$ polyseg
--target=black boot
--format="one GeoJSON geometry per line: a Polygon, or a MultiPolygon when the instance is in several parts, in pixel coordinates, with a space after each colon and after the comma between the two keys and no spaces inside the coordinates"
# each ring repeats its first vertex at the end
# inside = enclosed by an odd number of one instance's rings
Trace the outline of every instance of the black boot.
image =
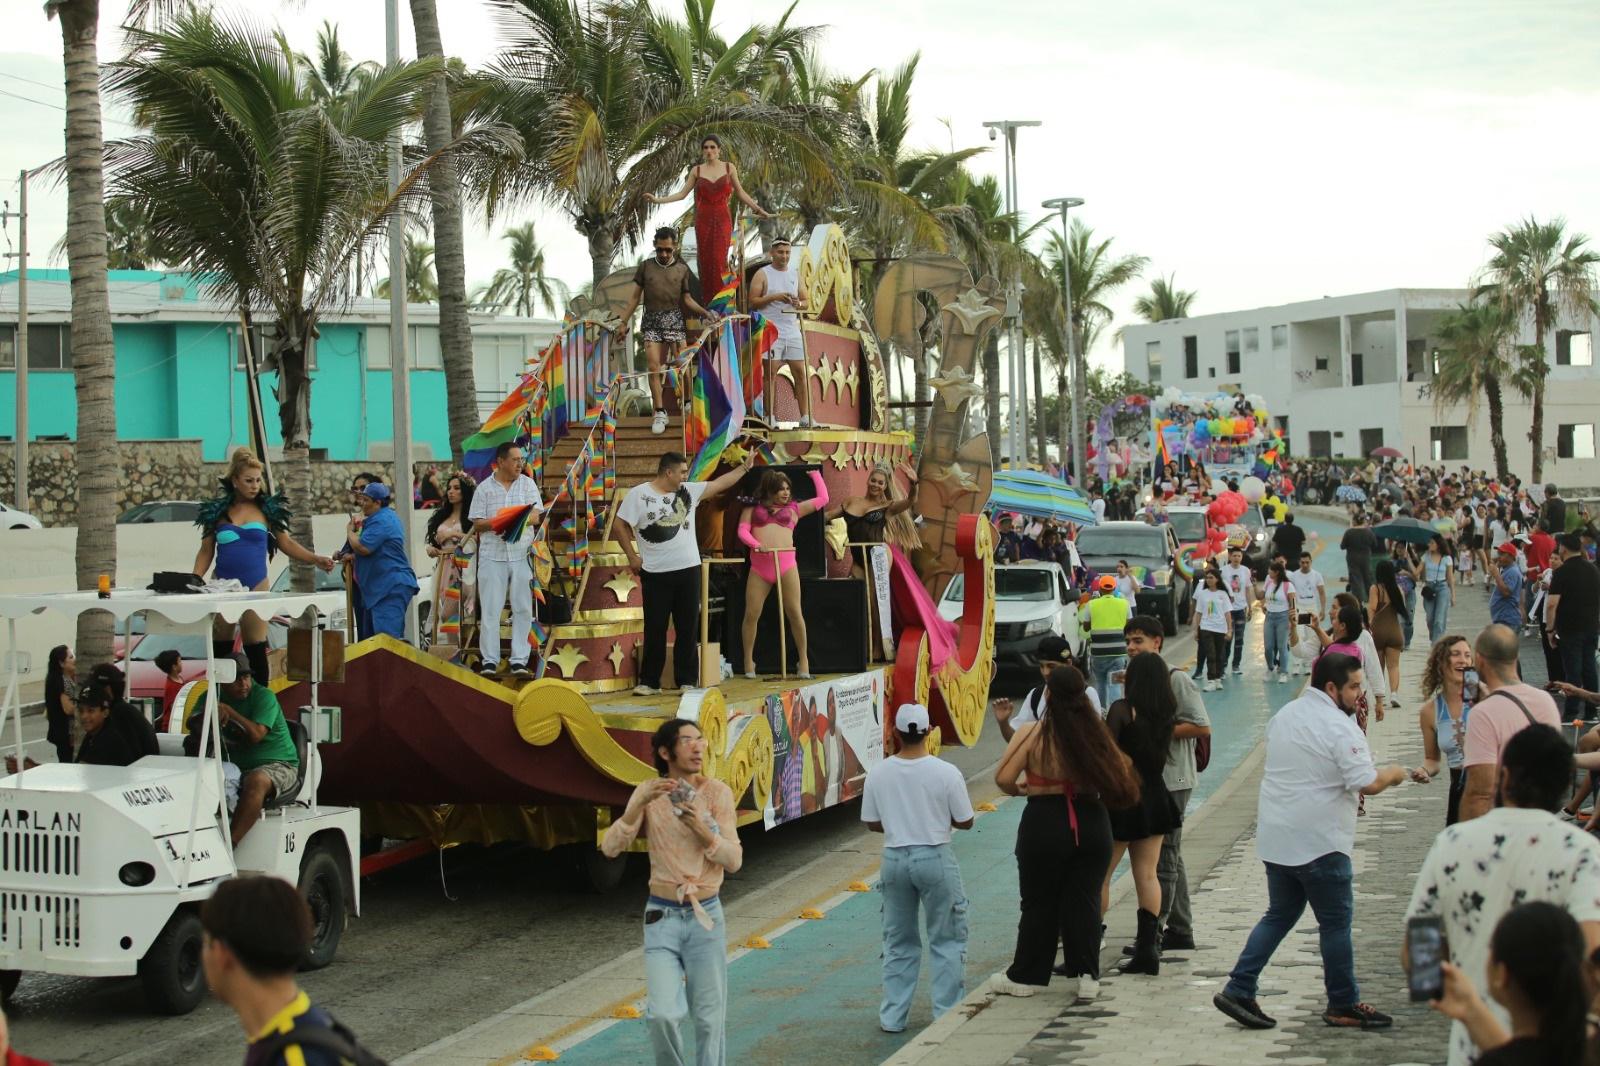
{"type": "Polygon", "coordinates": [[[250,664],[250,670],[252,678],[256,684],[266,687],[270,685],[270,668],[268,660],[268,646],[266,642],[260,642],[246,645],[242,646],[250,664]]]}
{"type": "Polygon", "coordinates": [[[1157,915],[1140,908],[1138,912],[1138,931],[1133,956],[1122,966],[1122,972],[1155,975],[1159,973],[1160,956],[1159,941],[1159,919],[1157,915]]]}

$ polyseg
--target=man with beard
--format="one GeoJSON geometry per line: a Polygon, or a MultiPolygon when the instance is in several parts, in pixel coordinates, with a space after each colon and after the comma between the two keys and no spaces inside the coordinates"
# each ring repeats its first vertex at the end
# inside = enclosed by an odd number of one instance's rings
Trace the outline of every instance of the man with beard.
{"type": "Polygon", "coordinates": [[[629,490],[618,509],[615,530],[633,569],[639,574],[644,615],[643,652],[635,694],[650,695],[659,692],[665,660],[668,621],[673,625],[675,682],[679,687],[697,684],[699,677],[697,637],[699,630],[700,560],[694,516],[697,505],[734,487],[750,469],[755,455],[749,451],[740,464],[711,482],[688,482],[689,463],[682,452],[668,451],[661,456],[656,477],[629,490]]]}
{"type": "Polygon", "coordinates": [[[1331,1027],[1387,1028],[1393,1019],[1361,1001],[1355,974],[1352,929],[1354,907],[1352,859],[1359,797],[1375,795],[1406,780],[1409,771],[1398,765],[1376,768],[1365,736],[1353,718],[1364,686],[1360,661],[1352,656],[1328,652],[1317,661],[1310,684],[1300,698],[1285,705],[1268,723],[1266,758],[1258,805],[1257,850],[1266,868],[1271,903],[1251,933],[1223,991],[1214,996],[1214,1006],[1246,1028],[1267,1029],[1276,1025],[1256,1001],[1259,976],[1309,903],[1318,921],[1327,1003],[1322,1019],[1331,1027]]]}

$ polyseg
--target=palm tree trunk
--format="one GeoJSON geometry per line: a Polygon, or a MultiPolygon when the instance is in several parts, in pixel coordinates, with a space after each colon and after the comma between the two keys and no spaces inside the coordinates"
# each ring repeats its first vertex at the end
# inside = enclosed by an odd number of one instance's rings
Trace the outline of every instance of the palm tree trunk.
{"type": "MultiPolygon", "coordinates": [[[[277,364],[280,431],[283,444],[282,489],[290,501],[292,510],[291,533],[300,544],[309,548],[313,545],[311,506],[312,486],[310,459],[311,420],[309,416],[310,382],[306,367],[313,326],[302,313],[287,321],[281,317],[278,325],[279,347],[277,364]]],[[[309,564],[291,562],[291,587],[298,592],[314,592],[313,570],[309,564]]],[[[395,492],[409,491],[409,484],[402,481],[403,473],[396,470],[393,487],[395,492]]]]}
{"type": "MultiPolygon", "coordinates": [[[[97,50],[98,0],[65,0],[49,6],[61,20],[66,96],[65,153],[67,169],[68,209],[67,250],[70,276],[72,349],[78,426],[75,448],[78,489],[78,523],[75,564],[78,588],[92,589],[102,574],[115,578],[117,564],[116,519],[120,466],[116,435],[114,347],[107,278],[108,261],[102,161],[103,145],[97,50]]],[[[76,654],[86,670],[111,659],[113,627],[109,613],[95,611],[82,613],[77,620],[76,654]]]]}
{"type": "Polygon", "coordinates": [[[588,235],[588,243],[592,269],[592,280],[594,289],[598,290],[605,277],[610,273],[617,239],[604,227],[600,226],[588,235]]]}
{"type": "Polygon", "coordinates": [[[927,355],[926,348],[919,344],[913,360],[913,398],[915,402],[914,412],[916,449],[920,453],[927,431],[929,416],[928,402],[930,394],[927,367],[927,355]]]}
{"type": "Polygon", "coordinates": [[[1029,412],[1029,416],[1033,421],[1035,441],[1035,453],[1038,461],[1042,466],[1046,457],[1046,432],[1044,422],[1043,387],[1044,382],[1039,338],[1034,336],[1031,343],[1035,402],[1038,410],[1029,412]]]}
{"type": "Polygon", "coordinates": [[[1069,428],[1071,423],[1070,414],[1069,373],[1066,361],[1057,366],[1058,432],[1058,456],[1063,467],[1067,467],[1067,456],[1070,443],[1069,428]]]}
{"type": "MultiPolygon", "coordinates": [[[[465,270],[464,229],[459,198],[459,176],[454,158],[443,154],[434,165],[428,180],[431,202],[439,308],[439,331],[441,354],[447,392],[447,415],[453,463],[459,465],[462,459],[461,443],[479,428],[470,320],[468,316],[465,270]]],[[[430,155],[441,153],[451,140],[451,115],[446,75],[442,69],[436,76],[423,121],[425,144],[430,155]]],[[[444,57],[435,0],[409,0],[419,57],[444,57]]]]}
{"type": "MultiPolygon", "coordinates": [[[[1003,455],[1001,447],[999,329],[990,331],[985,343],[982,365],[984,378],[986,425],[993,469],[1001,470],[1003,455]]],[[[1011,460],[1015,463],[1016,457],[1012,456],[1011,460]]]]}
{"type": "Polygon", "coordinates": [[[1485,379],[1485,388],[1491,431],[1491,440],[1497,478],[1501,484],[1505,484],[1509,476],[1509,468],[1503,422],[1503,399],[1500,380],[1496,374],[1486,374],[1485,379]]]}
{"type": "Polygon", "coordinates": [[[1532,417],[1529,438],[1532,448],[1530,471],[1530,482],[1534,487],[1542,483],[1542,446],[1544,422],[1544,400],[1546,377],[1548,369],[1544,344],[1544,331],[1542,322],[1536,312],[1535,323],[1537,358],[1532,393],[1532,417]]]}

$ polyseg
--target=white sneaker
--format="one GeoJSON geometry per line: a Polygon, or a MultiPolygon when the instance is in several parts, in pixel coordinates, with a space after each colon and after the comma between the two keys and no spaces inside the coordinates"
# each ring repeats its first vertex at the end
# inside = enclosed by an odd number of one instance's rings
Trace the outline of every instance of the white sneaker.
{"type": "Polygon", "coordinates": [[[1092,1001],[1098,997],[1099,989],[1098,979],[1088,975],[1082,975],[1077,979],[1078,985],[1075,998],[1076,1002],[1087,1002],[1092,1001]]]}
{"type": "Polygon", "coordinates": [[[800,417],[797,426],[799,428],[816,428],[816,422],[808,415],[800,417]]]}
{"type": "Polygon", "coordinates": [[[1242,666],[1234,666],[1232,669],[1232,674],[1236,676],[1241,676],[1243,672],[1242,666]]]}
{"type": "Polygon", "coordinates": [[[643,684],[639,684],[633,690],[633,694],[641,696],[649,696],[658,694],[661,689],[643,684]]]}
{"type": "Polygon", "coordinates": [[[651,432],[658,435],[664,433],[668,425],[668,416],[665,410],[657,410],[654,414],[651,424],[651,432]]]}
{"type": "Polygon", "coordinates": [[[1281,672],[1278,675],[1278,683],[1283,684],[1287,683],[1289,679],[1289,674],[1281,672]]]}
{"type": "Polygon", "coordinates": [[[989,992],[998,995],[1006,995],[1022,998],[1034,996],[1036,987],[1012,981],[1004,972],[992,974],[989,984],[989,992]]]}

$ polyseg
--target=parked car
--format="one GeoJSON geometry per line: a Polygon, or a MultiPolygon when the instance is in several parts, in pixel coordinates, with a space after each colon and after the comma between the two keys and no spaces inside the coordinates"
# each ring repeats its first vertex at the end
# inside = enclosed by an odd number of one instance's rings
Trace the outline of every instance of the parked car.
{"type": "Polygon", "coordinates": [[[118,524],[139,524],[165,522],[181,522],[192,525],[197,519],[201,503],[197,501],[167,500],[141,503],[122,513],[117,520],[118,524]]]}
{"type": "MultiPolygon", "coordinates": [[[[1075,656],[1081,654],[1083,641],[1078,615],[1079,593],[1073,588],[1070,573],[1054,562],[1026,561],[1020,563],[995,566],[995,658],[998,666],[1036,670],[1038,665],[1038,645],[1045,636],[1054,634],[1067,640],[1075,656]]],[[[960,618],[963,604],[964,577],[958,572],[947,585],[938,607],[940,616],[954,622],[960,618]]]]}
{"type": "Polygon", "coordinates": [[[29,513],[4,504],[0,502],[0,529],[10,529],[14,530],[29,529],[42,529],[42,523],[38,518],[29,513]]]}
{"type": "MultiPolygon", "coordinates": [[[[1245,537],[1230,541],[1229,547],[1243,547],[1245,555],[1245,563],[1260,577],[1264,577],[1269,561],[1267,524],[1259,504],[1250,504],[1237,522],[1247,531],[1245,537]]],[[[1171,505],[1167,510],[1169,521],[1181,546],[1205,542],[1207,522],[1204,505],[1171,505]]]]}
{"type": "Polygon", "coordinates": [[[1176,634],[1178,624],[1187,622],[1193,594],[1192,584],[1181,576],[1177,567],[1179,539],[1171,524],[1153,525],[1138,521],[1114,521],[1079,530],[1075,545],[1084,565],[1093,575],[1114,574],[1118,560],[1126,560],[1141,581],[1136,600],[1136,612],[1160,618],[1168,635],[1176,634]]]}

